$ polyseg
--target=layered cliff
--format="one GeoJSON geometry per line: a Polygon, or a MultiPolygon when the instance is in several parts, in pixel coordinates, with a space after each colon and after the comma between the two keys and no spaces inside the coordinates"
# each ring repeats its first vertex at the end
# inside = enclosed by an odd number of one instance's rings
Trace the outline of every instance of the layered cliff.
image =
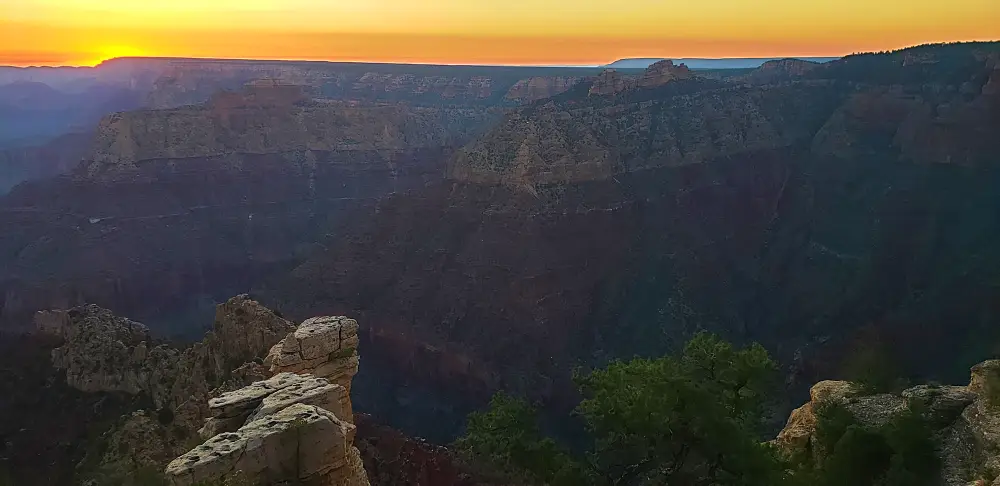
{"type": "Polygon", "coordinates": [[[764,62],[760,67],[745,75],[742,79],[748,82],[756,84],[768,84],[773,83],[786,82],[801,78],[806,74],[823,65],[819,63],[805,60],[795,59],[782,59],[764,62]]]}
{"type": "Polygon", "coordinates": [[[503,183],[519,185],[574,183],[590,180],[607,180],[616,174],[659,168],[683,166],[744,153],[785,148],[810,139],[841,96],[840,92],[823,87],[795,86],[786,88],[710,90],[660,99],[653,102],[625,101],[610,107],[597,103],[569,104],[554,101],[509,115],[495,128],[460,151],[453,162],[449,175],[455,180],[482,183],[503,183]]]}
{"type": "Polygon", "coordinates": [[[248,82],[260,79],[271,79],[282,83],[310,86],[317,96],[326,99],[373,102],[402,102],[432,106],[448,105],[483,106],[520,103],[562,92],[576,79],[597,73],[593,68],[543,68],[521,67],[399,65],[389,64],[302,62],[171,60],[164,74],[156,80],[146,103],[153,108],[169,108],[204,102],[217,91],[237,89],[248,82]]]}
{"type": "Polygon", "coordinates": [[[607,97],[587,93],[602,80],[590,80],[557,97],[511,113],[498,126],[460,151],[451,162],[449,183],[387,198],[352,232],[335,240],[287,276],[266,286],[267,298],[292,312],[357,314],[366,327],[361,343],[374,349],[356,383],[356,405],[409,430],[447,440],[468,404],[461,396],[485,398],[496,388],[512,389],[559,406],[570,396],[569,369],[623,356],[663,354],[697,330],[708,329],[735,341],[760,340],[789,366],[789,383],[796,388],[841,365],[839,357],[869,325],[885,339],[905,343],[893,356],[909,373],[953,376],[969,356],[983,356],[996,332],[991,319],[1000,259],[988,243],[1000,236],[991,221],[996,219],[999,146],[985,132],[998,130],[996,99],[985,89],[994,67],[975,47],[961,56],[946,45],[942,61],[962,69],[943,73],[925,64],[900,66],[897,53],[862,58],[870,75],[859,83],[854,59],[805,73],[816,78],[767,86],[727,86],[696,80],[677,80],[652,88],[631,88],[607,97]],[[417,400],[394,404],[388,385],[417,400]]]}
{"type": "Polygon", "coordinates": [[[551,97],[567,91],[574,85],[583,79],[579,77],[558,76],[548,77],[543,77],[539,76],[525,79],[519,81],[512,86],[505,96],[505,99],[521,102],[532,102],[551,97]]]}
{"type": "MultiPolygon", "coordinates": [[[[402,105],[358,106],[340,102],[310,101],[299,87],[280,85],[249,85],[242,93],[221,93],[205,105],[161,111],[138,111],[112,115],[101,123],[93,153],[86,164],[86,175],[91,177],[111,173],[137,170],[136,165],[146,161],[218,157],[235,154],[297,153],[301,154],[349,151],[382,153],[385,158],[394,153],[453,145],[474,135],[478,129],[490,121],[492,114],[488,110],[411,108],[402,105]]],[[[231,164],[240,164],[241,160],[227,160],[231,164]]]]}
{"type": "Polygon", "coordinates": [[[442,179],[448,154],[494,121],[500,112],[489,108],[437,108],[313,101],[293,87],[258,85],[237,93],[222,94],[204,106],[122,113],[108,117],[102,123],[95,146],[72,176],[23,185],[0,201],[0,220],[7,230],[0,237],[0,296],[0,319],[6,328],[26,326],[34,310],[93,302],[133,316],[151,325],[194,336],[201,331],[184,325],[189,314],[207,315],[212,307],[202,302],[223,299],[248,288],[263,275],[292,264],[323,236],[342,226],[353,210],[389,193],[404,191],[442,179]]]}

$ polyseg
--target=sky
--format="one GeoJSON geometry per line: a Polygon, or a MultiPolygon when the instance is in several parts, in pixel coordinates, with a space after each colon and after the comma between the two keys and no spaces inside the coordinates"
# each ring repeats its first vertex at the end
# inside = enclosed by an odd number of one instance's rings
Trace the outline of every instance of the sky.
{"type": "Polygon", "coordinates": [[[94,65],[106,59],[125,56],[147,56],[440,63],[453,64],[580,65],[604,64],[626,57],[742,57],[839,56],[855,52],[892,49],[923,43],[971,40],[1000,40],[1000,0],[388,0],[0,0],[0,65],[94,65]]]}

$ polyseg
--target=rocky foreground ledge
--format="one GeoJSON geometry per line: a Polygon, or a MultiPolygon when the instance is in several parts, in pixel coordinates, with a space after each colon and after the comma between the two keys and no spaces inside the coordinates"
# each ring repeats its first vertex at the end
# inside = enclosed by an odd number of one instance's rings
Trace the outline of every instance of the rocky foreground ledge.
{"type": "Polygon", "coordinates": [[[107,434],[102,456],[90,459],[100,465],[100,473],[132,476],[139,471],[162,468],[169,460],[165,475],[173,485],[189,485],[233,478],[254,485],[301,484],[312,486],[365,486],[369,484],[358,449],[353,446],[355,431],[349,385],[359,368],[357,322],[345,317],[317,317],[296,326],[243,294],[218,306],[214,329],[202,341],[182,350],[156,343],[145,326],[92,304],[67,310],[38,312],[35,321],[38,332],[61,339],[63,344],[51,352],[53,365],[65,372],[68,385],[87,392],[123,393],[148,397],[153,409],[135,412],[107,434]],[[206,440],[191,450],[191,442],[206,440]]]}
{"type": "Polygon", "coordinates": [[[855,384],[843,381],[822,381],[812,387],[810,401],[792,412],[786,425],[774,442],[789,457],[819,457],[824,453],[818,439],[819,411],[826,404],[842,405],[864,427],[877,429],[910,410],[919,410],[933,430],[933,437],[941,469],[937,484],[952,486],[1000,486],[1000,396],[1000,360],[990,360],[972,367],[969,386],[920,385],[905,390],[900,393],[863,394],[855,384]]]}

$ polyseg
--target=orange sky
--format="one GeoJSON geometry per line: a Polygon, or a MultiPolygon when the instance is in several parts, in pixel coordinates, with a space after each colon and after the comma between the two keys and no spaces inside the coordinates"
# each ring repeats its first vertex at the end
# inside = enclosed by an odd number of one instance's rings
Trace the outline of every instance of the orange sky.
{"type": "Polygon", "coordinates": [[[92,65],[104,59],[120,56],[155,56],[427,62],[466,64],[601,64],[625,57],[724,57],[837,56],[852,52],[895,48],[927,42],[1000,39],[1000,0],[698,0],[630,0],[626,2],[603,0],[201,0],[0,0],[0,64],[31,65],[92,65]]]}

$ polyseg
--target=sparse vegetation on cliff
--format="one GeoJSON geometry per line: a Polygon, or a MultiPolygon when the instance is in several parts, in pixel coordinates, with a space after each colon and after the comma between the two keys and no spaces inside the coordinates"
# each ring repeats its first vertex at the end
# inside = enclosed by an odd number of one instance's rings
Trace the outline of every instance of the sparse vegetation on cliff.
{"type": "Polygon", "coordinates": [[[815,456],[807,458],[797,466],[795,477],[796,483],[823,486],[855,485],[860,486],[921,486],[934,484],[940,464],[927,420],[918,408],[910,408],[881,427],[865,427],[846,407],[838,403],[826,403],[818,411],[817,437],[819,448],[815,456]]]}
{"type": "Polygon", "coordinates": [[[521,483],[555,485],[816,486],[930,486],[940,477],[941,464],[933,437],[932,414],[918,400],[877,426],[856,417],[854,410],[839,402],[826,402],[817,408],[815,440],[810,447],[790,457],[762,439],[762,424],[776,369],[766,350],[756,344],[740,350],[712,335],[700,334],[688,343],[681,355],[619,362],[576,379],[585,398],[575,409],[591,440],[584,452],[561,444],[542,433],[532,407],[525,402],[502,394],[495,396],[488,410],[470,415],[466,433],[456,444],[468,457],[521,483]]]}

